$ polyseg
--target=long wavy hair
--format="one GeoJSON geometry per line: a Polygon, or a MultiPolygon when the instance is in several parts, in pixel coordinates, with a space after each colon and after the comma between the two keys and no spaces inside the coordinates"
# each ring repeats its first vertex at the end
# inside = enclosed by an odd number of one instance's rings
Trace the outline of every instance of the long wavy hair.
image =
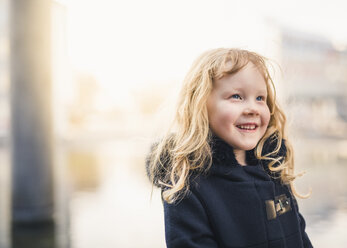
{"type": "Polygon", "coordinates": [[[267,67],[268,59],[254,52],[239,49],[219,48],[207,51],[198,57],[192,65],[184,80],[180,94],[173,121],[164,137],[153,147],[149,158],[148,173],[153,184],[162,187],[162,197],[167,203],[172,203],[184,196],[189,191],[189,174],[194,170],[201,172],[208,171],[212,163],[212,153],[210,145],[211,133],[206,103],[213,87],[213,82],[227,75],[235,74],[243,68],[250,62],[254,64],[264,77],[267,87],[267,102],[271,115],[267,130],[256,146],[255,153],[256,158],[260,160],[267,160],[270,171],[280,172],[281,182],[290,186],[291,191],[300,198],[307,198],[310,194],[302,195],[297,192],[293,184],[294,179],[304,173],[294,175],[294,161],[293,148],[286,135],[286,117],[276,101],[276,93],[274,84],[267,67]],[[268,154],[262,154],[264,143],[269,137],[276,137],[276,148],[268,154]],[[286,149],[285,157],[277,156],[283,142],[286,149]]]}

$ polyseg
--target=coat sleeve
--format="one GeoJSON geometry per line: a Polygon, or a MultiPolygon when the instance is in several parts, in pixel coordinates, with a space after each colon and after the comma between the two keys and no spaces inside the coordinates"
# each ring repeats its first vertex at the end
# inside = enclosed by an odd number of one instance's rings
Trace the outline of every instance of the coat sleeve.
{"type": "Polygon", "coordinates": [[[306,226],[306,223],[304,218],[300,212],[299,211],[298,203],[297,202],[295,198],[296,197],[293,197],[294,205],[295,209],[296,208],[298,220],[299,222],[301,233],[301,234],[303,241],[304,248],[313,248],[313,247],[307,234],[305,230],[306,226]]]}
{"type": "Polygon", "coordinates": [[[201,202],[193,192],[189,192],[182,200],[177,203],[169,204],[164,201],[165,234],[166,242],[168,248],[211,248],[218,247],[205,210],[201,202]]]}

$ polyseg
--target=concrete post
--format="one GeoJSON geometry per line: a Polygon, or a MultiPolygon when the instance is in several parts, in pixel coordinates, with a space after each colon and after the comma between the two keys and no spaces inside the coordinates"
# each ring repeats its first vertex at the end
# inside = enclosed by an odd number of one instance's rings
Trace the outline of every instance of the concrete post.
{"type": "Polygon", "coordinates": [[[52,136],[51,89],[51,53],[50,48],[51,0],[10,0],[10,48],[11,106],[12,137],[11,139],[12,161],[12,223],[53,222],[53,212],[54,208],[53,187],[52,136]]]}

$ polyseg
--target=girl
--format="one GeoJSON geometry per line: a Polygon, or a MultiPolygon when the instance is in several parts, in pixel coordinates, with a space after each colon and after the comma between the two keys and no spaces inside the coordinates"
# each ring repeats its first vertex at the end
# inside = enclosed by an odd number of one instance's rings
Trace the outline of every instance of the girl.
{"type": "Polygon", "coordinates": [[[286,118],[275,99],[275,89],[267,68],[265,58],[253,52],[243,50],[222,48],[205,52],[195,61],[185,79],[179,100],[174,121],[167,133],[152,149],[147,161],[147,172],[152,184],[161,187],[165,221],[165,234],[167,247],[182,248],[224,247],[253,248],[290,248],[313,247],[305,231],[305,220],[299,212],[295,196],[306,198],[297,193],[293,186],[293,181],[298,175],[294,175],[293,150],[285,134],[286,118]]]}

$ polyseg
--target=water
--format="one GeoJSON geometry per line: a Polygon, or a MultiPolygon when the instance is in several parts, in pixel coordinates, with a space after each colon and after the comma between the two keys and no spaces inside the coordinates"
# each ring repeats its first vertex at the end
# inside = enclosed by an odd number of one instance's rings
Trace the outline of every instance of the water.
{"type": "MultiPolygon", "coordinates": [[[[94,171],[94,177],[90,175],[87,183],[81,183],[82,179],[72,178],[72,181],[79,181],[80,183],[74,187],[70,203],[70,215],[71,247],[77,248],[112,247],[164,247],[164,232],[163,211],[158,190],[153,193],[153,198],[151,201],[151,187],[145,175],[144,160],[147,149],[147,145],[141,139],[135,140],[128,140],[124,139],[110,142],[102,142],[95,146],[84,146],[74,145],[72,149],[77,153],[80,148],[80,154],[84,154],[89,152],[94,155],[93,164],[84,164],[94,171]],[[92,184],[88,186],[88,182],[92,184]]],[[[75,173],[76,176],[81,173],[75,173]]]]}

